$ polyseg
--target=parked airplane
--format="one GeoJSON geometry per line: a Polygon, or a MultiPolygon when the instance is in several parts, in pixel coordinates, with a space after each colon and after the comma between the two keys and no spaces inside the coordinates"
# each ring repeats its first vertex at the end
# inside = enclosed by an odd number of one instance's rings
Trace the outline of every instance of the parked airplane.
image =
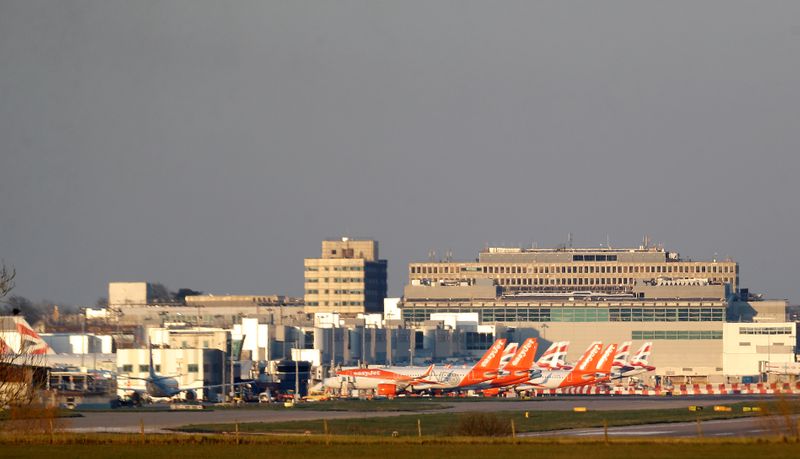
{"type": "Polygon", "coordinates": [[[630,361],[630,362],[617,367],[612,370],[612,379],[618,379],[636,376],[643,373],[655,370],[655,367],[648,364],[649,357],[652,347],[652,342],[646,342],[637,352],[630,361]]]}
{"type": "Polygon", "coordinates": [[[616,345],[610,345],[603,351],[601,342],[593,342],[573,368],[556,370],[544,370],[540,376],[531,379],[525,383],[517,386],[516,390],[539,389],[553,389],[586,385],[606,380],[610,375],[614,352],[616,351],[616,345]]]}
{"type": "Polygon", "coordinates": [[[0,354],[16,354],[39,355],[53,354],[52,348],[39,336],[22,316],[12,316],[0,317],[0,354]]]}
{"type": "Polygon", "coordinates": [[[420,381],[410,387],[413,391],[434,390],[463,390],[477,387],[481,383],[496,378],[499,372],[499,365],[503,350],[506,343],[506,339],[498,339],[486,352],[478,362],[472,368],[464,368],[446,369],[438,371],[434,371],[432,375],[424,381],[420,381]]]}
{"type": "Polygon", "coordinates": [[[619,345],[619,346],[612,365],[612,372],[620,369],[626,365],[628,360],[630,351],[631,341],[626,341],[619,345]]]}
{"type": "Polygon", "coordinates": [[[339,370],[336,375],[323,380],[322,387],[336,389],[348,388],[362,390],[373,390],[381,388],[396,393],[401,392],[411,385],[428,377],[432,372],[434,365],[427,367],[420,367],[416,366],[400,367],[396,366],[375,368],[354,368],[339,370]]]}
{"type": "Polygon", "coordinates": [[[565,361],[566,356],[569,345],[569,341],[560,341],[562,342],[553,343],[556,347],[553,352],[551,359],[547,363],[547,367],[554,370],[557,369],[563,369],[571,366],[567,365],[565,361]]]}
{"type": "MultiPolygon", "coordinates": [[[[142,378],[127,376],[118,376],[118,378],[125,379],[145,380],[145,391],[132,390],[140,396],[145,394],[151,398],[167,398],[172,399],[181,396],[184,400],[193,401],[197,399],[197,395],[196,390],[200,389],[204,390],[213,388],[226,387],[230,387],[230,384],[225,384],[207,385],[199,387],[185,387],[181,388],[175,376],[158,375],[155,370],[153,359],[153,354],[152,345],[149,345],[149,374],[147,378],[142,378]]],[[[249,384],[248,382],[241,382],[232,384],[235,386],[249,384]]]]}
{"type": "Polygon", "coordinates": [[[512,342],[507,345],[504,350],[501,359],[499,367],[501,369],[513,358],[516,353],[518,349],[518,343],[512,342]]]}
{"type": "MultiPolygon", "coordinates": [[[[538,346],[538,342],[536,338],[527,338],[508,364],[500,370],[498,376],[490,380],[478,384],[476,388],[489,390],[494,389],[500,389],[522,383],[541,373],[541,370],[533,367],[536,351],[538,346]]],[[[483,392],[488,395],[486,391],[483,392]]]]}
{"type": "Polygon", "coordinates": [[[405,390],[417,391],[433,389],[442,389],[450,386],[443,382],[442,375],[447,375],[446,380],[452,375],[470,375],[477,380],[477,369],[487,369],[486,373],[492,373],[479,381],[481,382],[496,376],[506,343],[505,338],[496,341],[485,354],[479,363],[470,369],[464,368],[450,368],[440,371],[438,375],[434,375],[434,365],[427,367],[392,367],[370,368],[356,368],[340,370],[336,375],[323,380],[323,387],[335,389],[347,388],[361,390],[377,390],[385,394],[401,392],[405,390]]]}

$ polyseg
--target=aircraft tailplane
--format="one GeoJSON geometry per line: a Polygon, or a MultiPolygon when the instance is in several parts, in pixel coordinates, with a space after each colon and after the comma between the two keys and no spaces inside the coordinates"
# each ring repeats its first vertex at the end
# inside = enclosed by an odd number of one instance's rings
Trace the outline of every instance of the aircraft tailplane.
{"type": "Polygon", "coordinates": [[[538,340],[535,338],[529,338],[525,340],[509,363],[506,365],[505,369],[510,371],[521,370],[530,370],[533,364],[538,345],[538,340]]]}
{"type": "Polygon", "coordinates": [[[506,343],[506,339],[498,339],[486,352],[477,364],[472,368],[484,371],[494,371],[498,370],[500,361],[502,357],[502,352],[506,343]]]}

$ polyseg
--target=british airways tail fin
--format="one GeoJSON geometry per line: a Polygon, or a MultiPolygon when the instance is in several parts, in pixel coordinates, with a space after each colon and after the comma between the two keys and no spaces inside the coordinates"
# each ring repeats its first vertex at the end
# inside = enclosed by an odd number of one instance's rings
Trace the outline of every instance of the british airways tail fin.
{"type": "Polygon", "coordinates": [[[612,364],[612,367],[616,368],[620,368],[626,365],[629,356],[631,343],[629,340],[620,344],[617,351],[612,364]]]}
{"type": "Polygon", "coordinates": [[[508,363],[513,358],[516,353],[518,349],[518,343],[512,342],[507,345],[504,350],[500,363],[500,368],[504,368],[508,363]]]}
{"type": "Polygon", "coordinates": [[[647,366],[652,347],[652,342],[645,342],[641,348],[637,352],[631,360],[630,364],[633,366],[647,366]]]}

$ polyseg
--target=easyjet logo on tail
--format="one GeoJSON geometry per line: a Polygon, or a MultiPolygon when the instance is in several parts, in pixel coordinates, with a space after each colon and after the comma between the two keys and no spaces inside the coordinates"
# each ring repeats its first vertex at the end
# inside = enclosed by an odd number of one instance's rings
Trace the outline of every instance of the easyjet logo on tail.
{"type": "Polygon", "coordinates": [[[524,357],[525,357],[533,347],[535,353],[535,347],[537,343],[534,338],[528,338],[523,344],[522,346],[514,357],[510,364],[517,368],[524,357]]]}
{"type": "Polygon", "coordinates": [[[586,371],[586,368],[590,362],[592,362],[597,355],[600,351],[602,345],[599,343],[595,343],[591,349],[582,360],[578,366],[579,371],[586,371]]]}
{"type": "Polygon", "coordinates": [[[479,365],[481,368],[485,368],[491,364],[501,351],[504,348],[506,340],[502,339],[496,341],[494,345],[491,347],[482,360],[479,365]]]}
{"type": "Polygon", "coordinates": [[[611,360],[610,362],[611,357],[616,349],[616,345],[611,343],[602,355],[596,365],[596,369],[606,371],[605,368],[607,362],[610,369],[611,360]]]}

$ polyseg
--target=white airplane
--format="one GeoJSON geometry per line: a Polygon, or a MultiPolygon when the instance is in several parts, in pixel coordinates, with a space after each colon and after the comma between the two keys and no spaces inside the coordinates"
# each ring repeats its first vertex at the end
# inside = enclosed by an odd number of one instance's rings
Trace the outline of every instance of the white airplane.
{"type": "MultiPolygon", "coordinates": [[[[199,387],[180,387],[180,386],[175,376],[170,376],[160,375],[156,373],[153,361],[153,354],[152,345],[148,345],[149,349],[149,374],[147,378],[142,378],[127,376],[118,376],[118,378],[128,379],[145,380],[145,391],[130,389],[141,396],[143,393],[152,398],[181,398],[187,401],[193,401],[197,400],[197,395],[196,390],[201,389],[203,390],[228,386],[232,384],[226,384],[207,385],[199,387]]],[[[232,385],[235,386],[249,384],[249,382],[239,382],[232,385]]]]}

